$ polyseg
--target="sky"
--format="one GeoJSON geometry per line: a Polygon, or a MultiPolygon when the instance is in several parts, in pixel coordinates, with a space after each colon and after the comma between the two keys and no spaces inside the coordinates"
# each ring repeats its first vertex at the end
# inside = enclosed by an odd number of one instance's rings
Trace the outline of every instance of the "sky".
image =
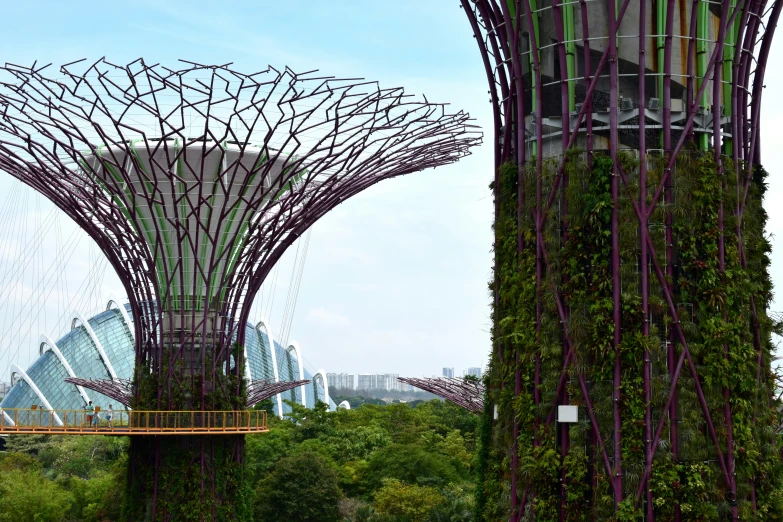
{"type": "MultiPolygon", "coordinates": [[[[105,56],[115,64],[140,58],[175,68],[177,59],[219,64],[232,62],[239,71],[252,72],[271,66],[302,71],[317,69],[329,75],[377,80],[382,87],[405,87],[407,91],[470,113],[485,132],[485,144],[459,163],[383,182],[337,207],[312,228],[301,284],[287,340],[298,341],[309,369],[354,373],[393,373],[412,376],[440,374],[443,367],[465,368],[485,365],[490,348],[488,280],[491,276],[492,200],[488,185],[492,177],[491,116],[483,67],[469,24],[457,0],[330,1],[304,0],[241,2],[189,2],[17,2],[3,7],[6,23],[0,37],[0,60],[19,64],[62,63],[105,56]]],[[[88,316],[99,311],[107,293],[125,294],[112,272],[101,267],[100,255],[81,237],[67,266],[56,267],[64,282],[46,293],[35,284],[56,260],[58,250],[47,245],[64,243],[74,229],[66,218],[55,218],[60,232],[49,232],[33,259],[12,299],[0,300],[0,324],[23,324],[25,335],[0,337],[0,372],[11,361],[24,368],[37,353],[38,333],[48,333],[54,340],[65,332],[68,309],[79,306],[88,316]]],[[[771,273],[777,287],[783,286],[783,232],[783,204],[783,162],[776,141],[783,119],[783,75],[783,36],[778,37],[768,66],[762,123],[762,159],[771,177],[767,203],[773,246],[771,273]]],[[[274,329],[286,329],[283,319],[296,249],[286,255],[254,304],[254,316],[267,315],[274,329]]],[[[48,215],[47,201],[22,189],[12,202],[27,201],[27,238],[48,215]]],[[[6,284],[24,252],[19,239],[15,245],[0,245],[0,287],[6,284]]],[[[14,184],[8,176],[0,173],[0,204],[14,184]]],[[[19,230],[20,225],[3,216],[0,206],[0,229],[19,230]]],[[[774,304],[772,310],[783,310],[783,302],[774,304]]]]}

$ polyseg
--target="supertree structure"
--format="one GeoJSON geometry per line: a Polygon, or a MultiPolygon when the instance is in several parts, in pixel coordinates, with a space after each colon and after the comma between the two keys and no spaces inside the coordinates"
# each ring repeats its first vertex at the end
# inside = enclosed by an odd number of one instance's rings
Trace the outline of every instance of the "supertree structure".
{"type": "Polygon", "coordinates": [[[762,206],[766,174],[760,164],[761,93],[772,39],[783,3],[778,0],[460,0],[478,44],[488,82],[495,130],[495,261],[493,282],[493,343],[481,437],[477,509],[482,520],[779,520],[781,469],[777,436],[779,402],[773,392],[770,333],[778,324],[767,316],[771,286],[767,272],[769,244],[764,234],[766,215],[762,206]],[[556,412],[564,405],[578,406],[578,422],[558,422],[556,412]]]}
{"type": "MultiPolygon", "coordinates": [[[[102,59],[93,64],[67,63],[56,76],[46,77],[46,67],[6,65],[0,69],[0,168],[46,196],[85,230],[101,248],[126,289],[134,321],[136,358],[131,407],[144,410],[211,410],[244,409],[246,402],[242,344],[252,300],[277,259],[318,219],[341,202],[381,180],[456,161],[481,140],[465,113],[446,114],[444,105],[414,100],[401,89],[382,89],[374,83],[271,68],[252,74],[240,73],[228,65],[208,66],[187,62],[179,71],[139,61],[119,66],[102,59]]],[[[226,436],[138,437],[131,440],[126,515],[129,520],[246,519],[248,496],[242,481],[243,437],[226,436]]]]}

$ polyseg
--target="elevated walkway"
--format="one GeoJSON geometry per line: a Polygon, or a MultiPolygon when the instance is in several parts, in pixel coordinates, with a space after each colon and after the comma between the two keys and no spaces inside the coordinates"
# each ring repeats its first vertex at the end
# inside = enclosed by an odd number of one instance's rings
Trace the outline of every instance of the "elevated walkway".
{"type": "Polygon", "coordinates": [[[0,413],[0,434],[98,435],[183,435],[194,434],[225,435],[267,432],[267,413],[261,410],[237,411],[163,411],[115,410],[111,419],[107,418],[107,412],[98,410],[94,413],[83,410],[49,410],[37,408],[27,409],[3,409],[0,413]]]}

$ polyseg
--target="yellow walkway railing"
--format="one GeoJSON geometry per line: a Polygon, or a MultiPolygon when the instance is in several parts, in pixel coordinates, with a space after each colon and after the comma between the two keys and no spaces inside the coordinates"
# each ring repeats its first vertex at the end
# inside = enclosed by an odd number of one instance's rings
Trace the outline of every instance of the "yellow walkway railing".
{"type": "Polygon", "coordinates": [[[79,434],[92,435],[99,434],[138,435],[153,434],[157,435],[208,434],[238,434],[264,432],[268,431],[266,411],[160,411],[116,410],[111,413],[99,410],[95,412],[83,410],[48,410],[36,408],[24,409],[4,409],[0,413],[0,434],[79,434]]]}

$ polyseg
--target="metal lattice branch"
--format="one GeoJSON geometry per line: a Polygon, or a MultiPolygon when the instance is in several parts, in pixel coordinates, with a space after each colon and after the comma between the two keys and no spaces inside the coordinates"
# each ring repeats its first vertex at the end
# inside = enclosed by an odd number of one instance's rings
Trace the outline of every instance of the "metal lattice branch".
{"type": "Polygon", "coordinates": [[[434,394],[474,413],[480,413],[484,411],[484,401],[485,387],[481,382],[468,379],[442,377],[424,378],[405,378],[399,377],[397,381],[402,382],[423,390],[434,394]]]}
{"type": "Polygon", "coordinates": [[[232,342],[242,344],[251,302],[271,268],[287,248],[317,220],[338,204],[381,180],[457,161],[482,140],[466,113],[446,114],[444,105],[415,100],[398,88],[382,89],[374,83],[269,69],[248,75],[223,66],[190,64],[178,71],[138,60],[122,67],[102,59],[90,65],[67,64],[53,77],[44,76],[46,67],[8,65],[0,67],[0,168],[44,194],[89,233],[110,261],[127,290],[136,328],[137,360],[168,380],[203,372],[208,382],[223,373],[240,371],[229,362],[232,342]]]}
{"type": "Polygon", "coordinates": [[[130,407],[133,394],[133,385],[131,381],[126,379],[119,379],[115,380],[107,379],[87,379],[75,377],[64,378],[65,382],[95,391],[113,399],[127,407],[130,407]]]}
{"type": "Polygon", "coordinates": [[[247,404],[248,408],[252,407],[264,400],[272,397],[280,393],[308,384],[312,382],[311,380],[305,380],[283,381],[275,382],[274,379],[251,380],[247,385],[247,404]]]}

